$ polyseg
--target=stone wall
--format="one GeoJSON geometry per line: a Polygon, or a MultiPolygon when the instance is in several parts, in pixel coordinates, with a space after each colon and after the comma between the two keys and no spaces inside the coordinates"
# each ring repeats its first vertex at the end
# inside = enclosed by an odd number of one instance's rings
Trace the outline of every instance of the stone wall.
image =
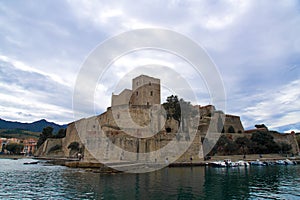
{"type": "Polygon", "coordinates": [[[160,80],[155,78],[143,75],[142,74],[141,76],[134,78],[132,82],[132,96],[130,101],[130,105],[156,105],[154,104],[160,105],[160,80]]]}
{"type": "Polygon", "coordinates": [[[112,96],[111,105],[112,107],[116,106],[125,105],[156,105],[154,104],[160,105],[160,80],[155,78],[144,75],[142,75],[137,77],[132,80],[132,90],[126,89],[125,89],[118,95],[113,94],[112,96]]]}
{"type": "Polygon", "coordinates": [[[50,151],[53,147],[58,145],[59,146],[63,148],[62,139],[58,139],[50,138],[43,143],[35,153],[35,156],[46,157],[44,156],[59,157],[65,157],[65,155],[62,149],[60,150],[54,151],[50,151]]]}
{"type": "Polygon", "coordinates": [[[297,137],[293,134],[284,134],[276,133],[272,133],[273,137],[274,137],[274,141],[279,144],[282,143],[290,144],[292,147],[292,153],[297,154],[299,153],[299,148],[296,138],[297,137]]]}
{"type": "MultiPolygon", "coordinates": [[[[283,143],[290,144],[292,147],[291,153],[298,154],[299,152],[299,148],[295,135],[291,134],[284,134],[272,132],[268,132],[274,137],[274,141],[278,144],[283,143]]],[[[227,137],[233,139],[231,140],[235,140],[239,137],[244,137],[244,136],[250,139],[252,135],[252,133],[233,134],[230,133],[225,133],[227,137]]],[[[254,134],[254,131],[253,132],[254,134]]]]}
{"type": "MultiPolygon", "coordinates": [[[[123,160],[128,160],[134,162],[164,162],[167,157],[170,162],[185,162],[198,161],[203,159],[203,149],[201,140],[206,134],[199,131],[195,135],[191,135],[187,132],[182,132],[178,130],[178,123],[175,119],[170,119],[160,122],[162,128],[156,132],[150,133],[145,130],[127,127],[118,127],[114,119],[111,108],[101,115],[79,120],[68,125],[66,137],[62,139],[48,139],[38,151],[40,156],[47,156],[47,153],[52,146],[60,143],[63,147],[60,153],[53,156],[71,157],[70,151],[67,147],[73,142],[77,142],[84,147],[84,160],[92,162],[111,162],[123,160]],[[189,145],[184,154],[180,156],[179,155],[185,145],[189,145]],[[172,148],[166,148],[170,143],[174,143],[172,148]],[[172,157],[168,156],[171,154],[176,155],[172,157]],[[170,133],[166,130],[170,127],[170,133]],[[156,151],[164,148],[162,151],[156,151]]],[[[277,143],[284,142],[292,145],[293,153],[300,152],[294,135],[288,134],[284,135],[273,133],[274,139],[277,143]]],[[[130,111],[133,118],[137,118],[142,115],[140,112],[145,112],[146,117],[152,109],[148,108],[136,107],[130,111]]],[[[241,134],[231,133],[233,134],[225,133],[226,135],[234,140],[238,137],[246,136],[251,138],[251,134],[239,133],[241,134]]],[[[122,118],[122,112],[126,111],[121,109],[120,119],[127,121],[122,118]]],[[[144,120],[149,118],[145,117],[144,120]]]]}
{"type": "Polygon", "coordinates": [[[117,130],[124,130],[134,135],[139,134],[145,136],[152,135],[158,132],[164,128],[165,122],[164,111],[160,106],[154,105],[156,106],[117,106],[108,108],[107,112],[104,113],[99,116],[99,120],[101,127],[104,131],[117,130]]]}
{"type": "MultiPolygon", "coordinates": [[[[61,141],[65,158],[66,157],[70,157],[70,149],[66,148],[73,142],[77,142],[84,146],[85,146],[84,157],[85,161],[118,161],[122,160],[154,162],[164,162],[167,157],[171,163],[176,160],[179,162],[188,161],[192,158],[195,160],[199,160],[199,152],[201,148],[200,136],[195,136],[195,140],[190,141],[194,136],[187,133],[178,133],[178,122],[173,119],[168,119],[167,121],[161,120],[161,124],[162,128],[152,133],[146,133],[146,129],[135,129],[129,130],[131,127],[121,127],[117,128],[111,109],[101,115],[94,117],[79,120],[68,125],[66,136],[61,141]],[[187,149],[185,154],[180,157],[179,153],[189,143],[193,143],[187,149]],[[167,148],[170,143],[174,144],[171,148],[167,148]],[[166,127],[171,129],[170,133],[166,131],[166,127]],[[166,148],[163,151],[156,151],[164,148],[166,148]],[[173,157],[168,156],[173,153],[173,157]],[[177,156],[181,158],[178,159],[177,156]]],[[[139,118],[141,111],[146,112],[151,112],[150,108],[145,108],[137,107],[130,111],[133,118],[139,118]]],[[[120,114],[121,119],[122,114],[120,114]]]]}
{"type": "Polygon", "coordinates": [[[232,127],[234,131],[234,133],[243,133],[244,131],[244,129],[239,116],[230,115],[226,114],[225,116],[224,131],[225,133],[229,133],[230,131],[230,127],[232,127]]]}
{"type": "Polygon", "coordinates": [[[132,95],[132,91],[128,89],[123,90],[119,95],[112,94],[112,98],[111,103],[112,106],[127,105],[129,105],[129,102],[132,95]]]}

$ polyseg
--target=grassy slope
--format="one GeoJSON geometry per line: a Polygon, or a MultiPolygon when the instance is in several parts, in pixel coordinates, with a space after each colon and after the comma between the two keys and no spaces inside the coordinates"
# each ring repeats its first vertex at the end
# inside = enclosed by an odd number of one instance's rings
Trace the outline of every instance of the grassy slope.
{"type": "Polygon", "coordinates": [[[41,133],[39,132],[33,132],[24,130],[16,129],[0,129],[0,137],[3,138],[16,138],[20,139],[33,138],[38,138],[41,133]]]}

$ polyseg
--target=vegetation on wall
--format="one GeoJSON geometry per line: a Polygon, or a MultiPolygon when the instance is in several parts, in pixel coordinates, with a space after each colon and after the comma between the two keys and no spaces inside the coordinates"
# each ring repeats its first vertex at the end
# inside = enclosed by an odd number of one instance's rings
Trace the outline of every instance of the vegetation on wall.
{"type": "Polygon", "coordinates": [[[52,127],[48,126],[49,127],[45,127],[40,135],[39,139],[38,140],[37,145],[38,149],[48,138],[64,138],[66,135],[66,129],[60,129],[57,134],[53,134],[53,130],[54,130],[52,127]]]}
{"type": "Polygon", "coordinates": [[[300,148],[300,134],[297,134],[296,137],[297,142],[300,148]]]}
{"type": "Polygon", "coordinates": [[[53,138],[64,138],[66,135],[66,129],[63,129],[63,128],[59,130],[57,134],[53,135],[53,138]]]}
{"type": "Polygon", "coordinates": [[[42,135],[41,133],[37,143],[37,147],[39,148],[47,139],[52,137],[53,135],[52,136],[53,128],[51,127],[45,127],[42,132],[42,135]]]}
{"type": "MultiPolygon", "coordinates": [[[[190,102],[188,102],[181,98],[182,99],[177,99],[179,98],[175,95],[170,95],[172,96],[167,97],[166,102],[162,104],[165,110],[166,110],[167,118],[168,119],[172,118],[179,122],[178,124],[180,124],[180,122],[184,123],[184,120],[182,119],[187,119],[188,117],[195,116],[197,113],[198,112],[194,110],[193,107],[190,102]]],[[[183,127],[185,127],[185,124],[182,124],[183,127]]]]}
{"type": "Polygon", "coordinates": [[[235,141],[231,138],[224,135],[221,136],[216,144],[209,154],[210,155],[216,155],[214,154],[223,155],[229,155],[238,154],[242,155],[251,154],[260,154],[283,153],[290,153],[291,148],[293,147],[289,144],[281,142],[282,143],[277,143],[275,142],[273,137],[269,132],[263,131],[258,131],[254,133],[253,133],[251,137],[252,138],[244,137],[238,137],[235,141]]]}

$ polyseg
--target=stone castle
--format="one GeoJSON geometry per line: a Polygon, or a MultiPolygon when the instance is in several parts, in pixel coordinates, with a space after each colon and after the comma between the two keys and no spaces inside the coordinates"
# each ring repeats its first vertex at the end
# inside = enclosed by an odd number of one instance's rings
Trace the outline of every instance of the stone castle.
{"type": "Polygon", "coordinates": [[[174,119],[166,117],[166,112],[163,108],[160,101],[161,97],[160,80],[146,75],[140,75],[132,80],[132,89],[125,89],[118,95],[112,94],[111,107],[107,108],[107,111],[97,116],[92,117],[79,120],[68,125],[66,137],[58,141],[54,139],[47,140],[39,150],[38,155],[42,156],[47,154],[50,147],[59,143],[62,147],[60,157],[72,157],[72,151],[67,147],[73,142],[78,142],[84,149],[84,158],[89,161],[96,160],[103,162],[108,161],[128,160],[131,161],[163,162],[168,159],[172,162],[182,162],[199,161],[203,160],[203,148],[202,143],[210,127],[217,132],[222,132],[225,134],[244,133],[244,129],[239,116],[225,114],[221,111],[219,111],[212,105],[202,106],[196,105],[192,108],[197,111],[197,116],[187,119],[181,120],[181,123],[174,119]],[[217,122],[221,115],[224,116],[224,122],[222,130],[218,130],[216,121],[217,122]]]}
{"type": "Polygon", "coordinates": [[[160,80],[155,78],[144,75],[142,75],[137,77],[132,80],[132,90],[126,89],[125,89],[118,95],[112,95],[111,105],[112,107],[116,106],[125,105],[133,106],[138,105],[145,105],[149,106],[154,105],[160,105],[160,97],[161,99],[160,92],[160,80]]]}

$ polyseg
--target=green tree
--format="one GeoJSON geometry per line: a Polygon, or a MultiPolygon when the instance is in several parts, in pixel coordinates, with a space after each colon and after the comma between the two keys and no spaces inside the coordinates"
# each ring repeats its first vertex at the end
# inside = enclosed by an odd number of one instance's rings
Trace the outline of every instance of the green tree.
{"type": "Polygon", "coordinates": [[[246,148],[250,148],[251,146],[251,142],[248,138],[244,136],[245,137],[238,137],[235,141],[235,142],[239,148],[239,149],[242,148],[242,152],[244,156],[247,152],[246,153],[246,148]]]}
{"type": "Polygon", "coordinates": [[[290,153],[290,151],[292,148],[293,147],[289,144],[282,142],[283,143],[279,143],[279,146],[282,153],[290,153]]]}
{"type": "Polygon", "coordinates": [[[210,155],[212,156],[213,155],[217,153],[225,151],[224,150],[225,143],[226,144],[228,143],[228,139],[225,135],[221,135],[221,136],[218,140],[209,154],[210,155]]]}
{"type": "Polygon", "coordinates": [[[54,138],[64,138],[66,135],[66,129],[60,129],[56,135],[54,135],[54,138]]]}
{"type": "Polygon", "coordinates": [[[24,147],[24,146],[23,144],[15,143],[10,143],[6,145],[5,148],[7,150],[13,153],[14,154],[20,154],[24,147]]]}
{"type": "Polygon", "coordinates": [[[180,126],[181,123],[182,129],[182,130],[186,130],[188,128],[188,124],[184,124],[187,122],[188,122],[189,118],[193,116],[196,116],[197,112],[193,107],[190,102],[188,102],[181,98],[180,101],[176,95],[172,95],[168,97],[165,103],[163,103],[163,106],[166,111],[167,117],[168,119],[172,118],[178,121],[180,126]]]}
{"type": "Polygon", "coordinates": [[[229,155],[237,154],[237,151],[238,147],[236,143],[234,141],[230,140],[229,140],[227,144],[226,144],[224,148],[224,152],[229,155]]]}
{"type": "Polygon", "coordinates": [[[252,151],[254,153],[278,153],[280,149],[279,145],[276,143],[275,142],[273,136],[268,132],[262,131],[264,132],[258,131],[254,133],[253,133],[251,137],[251,141],[253,142],[252,151]]]}
{"type": "Polygon", "coordinates": [[[168,118],[173,118],[179,122],[180,122],[180,118],[181,114],[179,101],[177,96],[172,95],[168,97],[167,98],[165,103],[163,103],[163,106],[166,111],[167,117],[168,118]]]}
{"type": "Polygon", "coordinates": [[[53,128],[49,126],[47,127],[45,127],[42,132],[42,134],[40,134],[40,136],[38,140],[37,145],[38,148],[49,138],[53,137],[52,132],[53,132],[53,128]]]}

